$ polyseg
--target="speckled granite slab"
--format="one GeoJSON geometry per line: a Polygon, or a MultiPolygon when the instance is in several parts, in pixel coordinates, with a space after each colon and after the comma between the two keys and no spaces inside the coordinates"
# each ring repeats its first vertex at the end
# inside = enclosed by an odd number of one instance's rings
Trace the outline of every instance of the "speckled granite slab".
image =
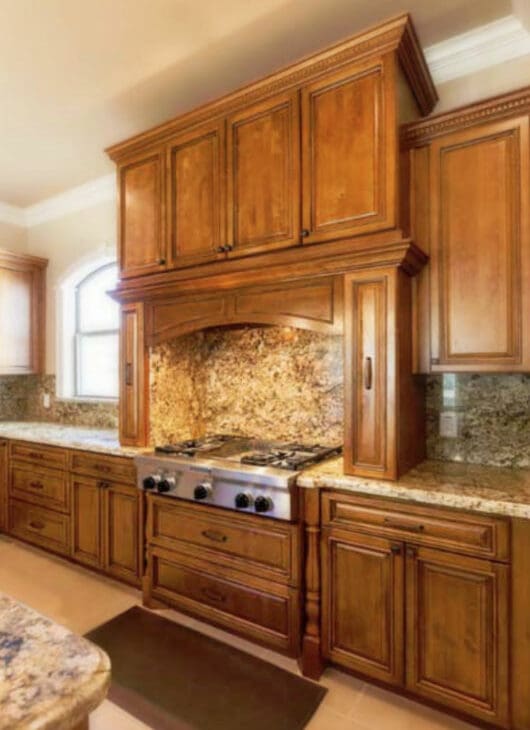
{"type": "Polygon", "coordinates": [[[59,424],[36,422],[0,422],[0,437],[71,448],[123,456],[134,456],[146,450],[132,447],[124,447],[120,445],[117,431],[110,429],[96,429],[84,427],[68,426],[59,424]]]}
{"type": "Polygon", "coordinates": [[[0,730],[70,730],[87,717],[105,698],[110,680],[110,661],[103,651],[90,642],[35,612],[29,608],[0,593],[0,730]]]}
{"type": "Polygon", "coordinates": [[[509,469],[451,462],[425,461],[395,482],[344,475],[342,458],[336,458],[325,462],[306,471],[296,481],[300,487],[334,488],[346,490],[356,493],[395,498],[400,500],[431,504],[482,512],[530,519],[530,469],[509,469]]]}

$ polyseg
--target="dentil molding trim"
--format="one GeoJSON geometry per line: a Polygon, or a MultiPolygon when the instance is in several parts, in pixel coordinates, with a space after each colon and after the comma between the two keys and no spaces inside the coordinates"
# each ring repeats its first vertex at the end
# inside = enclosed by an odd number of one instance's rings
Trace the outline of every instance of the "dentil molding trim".
{"type": "MultiPolygon", "coordinates": [[[[425,48],[425,55],[434,82],[438,84],[485,69],[530,53],[530,33],[514,14],[505,17],[425,48]]],[[[62,193],[25,208],[18,207],[0,201],[0,222],[28,228],[52,220],[86,209],[103,202],[116,200],[116,184],[114,174],[109,174],[70,189],[62,193]]]]}

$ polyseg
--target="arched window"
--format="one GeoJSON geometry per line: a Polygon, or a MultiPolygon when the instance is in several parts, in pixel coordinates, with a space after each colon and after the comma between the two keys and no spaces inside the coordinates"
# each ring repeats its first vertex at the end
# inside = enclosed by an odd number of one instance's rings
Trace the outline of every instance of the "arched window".
{"type": "Polygon", "coordinates": [[[74,379],[74,398],[118,398],[119,326],[119,306],[106,293],[117,286],[117,263],[110,263],[99,267],[84,277],[77,285],[75,290],[74,379]]]}

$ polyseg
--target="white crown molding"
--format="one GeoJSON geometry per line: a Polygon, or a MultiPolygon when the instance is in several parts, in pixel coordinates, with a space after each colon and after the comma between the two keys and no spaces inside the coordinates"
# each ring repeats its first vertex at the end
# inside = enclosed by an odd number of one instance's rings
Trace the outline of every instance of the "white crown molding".
{"type": "Polygon", "coordinates": [[[11,205],[0,201],[0,222],[28,228],[38,225],[45,222],[61,218],[73,213],[90,208],[98,204],[116,200],[116,182],[114,173],[96,179],[70,189],[62,193],[25,208],[11,205]]]}
{"type": "Polygon", "coordinates": [[[515,58],[530,54],[530,34],[517,17],[510,15],[425,48],[425,54],[434,82],[438,84],[485,69],[515,58]]]}

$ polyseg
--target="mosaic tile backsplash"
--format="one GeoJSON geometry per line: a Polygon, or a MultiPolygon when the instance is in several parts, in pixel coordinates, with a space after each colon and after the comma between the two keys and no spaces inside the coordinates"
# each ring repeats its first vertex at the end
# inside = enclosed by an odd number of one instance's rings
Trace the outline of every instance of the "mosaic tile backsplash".
{"type": "Polygon", "coordinates": [[[291,328],[246,326],[205,330],[172,340],[153,349],[151,357],[151,417],[152,439],[154,443],[165,443],[217,432],[247,434],[260,438],[341,444],[343,437],[343,345],[342,336],[330,336],[291,328]]]}
{"type": "Polygon", "coordinates": [[[61,423],[67,425],[75,425],[99,428],[118,428],[118,403],[106,402],[83,402],[58,399],[55,395],[55,375],[7,375],[0,377],[0,421],[37,421],[61,423]],[[50,396],[50,408],[44,408],[42,395],[47,392],[50,396]]]}
{"type": "Polygon", "coordinates": [[[479,375],[475,374],[448,374],[427,377],[427,454],[428,458],[509,467],[530,467],[530,374],[479,375]],[[439,418],[442,411],[456,411],[459,419],[459,429],[457,438],[444,438],[439,435],[439,418]]]}

